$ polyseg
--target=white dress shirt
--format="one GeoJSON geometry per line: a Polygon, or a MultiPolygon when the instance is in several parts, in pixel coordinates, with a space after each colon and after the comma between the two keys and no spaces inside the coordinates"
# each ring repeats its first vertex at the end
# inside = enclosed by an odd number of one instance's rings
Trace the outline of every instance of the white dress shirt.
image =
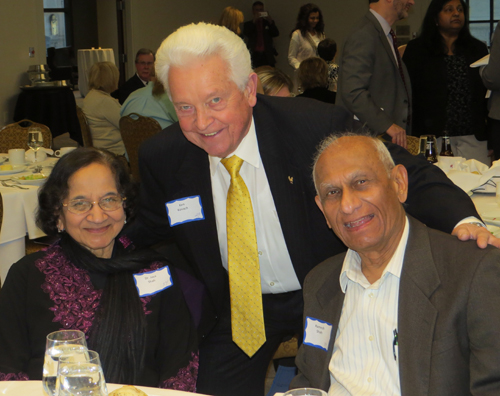
{"type": "Polygon", "coordinates": [[[349,249],[345,258],[340,277],[340,284],[345,296],[331,360],[329,366],[331,384],[328,396],[351,395],[361,396],[381,395],[388,396],[401,395],[397,349],[394,343],[397,332],[399,291],[400,279],[409,231],[409,223],[406,217],[404,231],[395,253],[384,270],[381,278],[371,285],[361,271],[361,258],[357,253],[349,249]]]}
{"type": "MultiPolygon", "coordinates": [[[[263,164],[260,156],[253,118],[250,129],[234,153],[228,156],[236,155],[244,161],[239,173],[243,179],[249,191],[251,198],[255,222],[261,278],[262,293],[282,293],[302,289],[294,270],[285,241],[263,164]]],[[[221,158],[209,156],[213,198],[219,244],[223,264],[227,271],[228,259],[226,221],[226,208],[227,194],[230,184],[230,176],[224,165],[220,163],[221,158]]]]}

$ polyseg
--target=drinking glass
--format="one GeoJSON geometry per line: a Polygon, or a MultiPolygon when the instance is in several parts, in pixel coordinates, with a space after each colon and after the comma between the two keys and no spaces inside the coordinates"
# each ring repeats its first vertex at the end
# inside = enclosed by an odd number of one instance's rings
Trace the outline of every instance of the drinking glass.
{"type": "Polygon", "coordinates": [[[326,392],[320,389],[312,388],[297,388],[299,389],[295,389],[287,391],[284,395],[285,396],[327,396],[326,392]]]}
{"type": "Polygon", "coordinates": [[[43,145],[43,137],[41,129],[38,127],[32,127],[28,129],[28,146],[35,151],[35,158],[34,162],[37,162],[37,152],[43,145]]]}
{"type": "Polygon", "coordinates": [[[108,394],[105,380],[100,362],[99,356],[97,352],[88,350],[76,354],[68,355],[63,355],[59,360],[57,384],[56,392],[58,396],[107,396],[108,394]]]}
{"type": "Polygon", "coordinates": [[[56,383],[58,367],[58,361],[61,356],[64,355],[80,353],[87,350],[87,346],[84,333],[77,330],[63,330],[50,333],[47,337],[42,380],[44,391],[47,396],[56,396],[56,383]]]}

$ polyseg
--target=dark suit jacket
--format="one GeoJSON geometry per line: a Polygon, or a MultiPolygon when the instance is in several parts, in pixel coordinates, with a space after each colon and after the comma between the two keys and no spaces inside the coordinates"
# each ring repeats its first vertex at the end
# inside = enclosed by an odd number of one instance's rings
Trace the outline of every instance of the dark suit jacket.
{"type": "Polygon", "coordinates": [[[138,89],[146,87],[145,86],[141,79],[135,73],[130,79],[126,81],[123,85],[113,92],[111,94],[112,97],[119,100],[119,103],[122,105],[131,93],[138,89]]]}
{"type": "MultiPolygon", "coordinates": [[[[260,154],[262,159],[284,236],[295,271],[301,284],[309,270],[325,259],[344,250],[344,246],[328,228],[322,214],[314,202],[315,193],[311,175],[312,159],[318,143],[329,134],[351,128],[352,115],[337,106],[307,99],[295,98],[279,98],[259,95],[253,112],[260,154]]],[[[218,312],[229,302],[228,277],[221,261],[213,202],[208,156],[206,152],[186,140],[177,122],[145,142],[140,149],[139,156],[141,176],[141,208],[138,218],[127,232],[136,245],[149,245],[172,237],[191,264],[196,275],[204,282],[218,312]],[[205,219],[170,227],[164,203],[177,199],[199,195],[203,206],[205,219]]],[[[478,216],[469,197],[449,181],[441,170],[412,155],[397,145],[389,145],[396,161],[406,163],[410,176],[409,211],[426,222],[450,232],[458,221],[469,215],[478,216]],[[440,203],[438,197],[446,197],[440,203]]]]}
{"type": "MultiPolygon", "coordinates": [[[[454,237],[426,227],[410,216],[410,232],[400,282],[398,317],[399,366],[402,396],[419,396],[500,395],[500,294],[498,290],[500,279],[500,250],[490,247],[483,250],[478,248],[474,241],[460,242],[454,237]]],[[[330,386],[329,367],[345,294],[340,289],[339,278],[345,254],[330,258],[316,267],[307,277],[304,286],[305,316],[325,321],[333,325],[327,351],[307,345],[301,345],[296,361],[300,373],[292,382],[292,387],[313,387],[328,390],[330,386]]]]}
{"type": "MultiPolygon", "coordinates": [[[[264,50],[265,56],[267,60],[267,64],[274,67],[276,62],[275,55],[277,55],[273,42],[273,37],[279,36],[279,31],[274,21],[270,23],[265,19],[263,19],[263,28],[264,50]]],[[[253,54],[255,46],[257,42],[257,25],[251,20],[244,23],[243,30],[243,35],[246,42],[249,50],[252,56],[252,65],[253,63],[253,54]]]]}
{"type": "Polygon", "coordinates": [[[302,94],[296,96],[298,97],[302,97],[314,99],[327,103],[331,103],[334,104],[336,99],[336,93],[328,90],[326,87],[316,87],[314,88],[310,88],[305,90],[302,94]]]}
{"type": "Polygon", "coordinates": [[[407,125],[409,107],[408,102],[411,97],[411,91],[410,78],[403,63],[403,68],[407,91],[401,77],[395,56],[379,22],[372,13],[368,11],[347,39],[344,45],[340,64],[336,104],[343,106],[353,113],[375,133],[380,134],[384,132],[393,124],[397,124],[410,134],[410,125],[407,125]]]}
{"type": "MultiPolygon", "coordinates": [[[[448,75],[444,55],[433,55],[420,37],[409,42],[404,54],[403,59],[407,67],[411,79],[413,99],[412,104],[413,108],[412,115],[412,134],[418,136],[425,134],[433,134],[437,136],[442,136],[446,126],[447,115],[448,91],[447,81],[448,75]]],[[[486,89],[481,80],[479,73],[479,68],[472,68],[467,69],[471,101],[470,113],[472,117],[472,123],[471,134],[475,134],[476,138],[484,140],[485,136],[486,118],[487,114],[486,89]]],[[[484,57],[488,52],[486,45],[478,40],[473,39],[473,44],[464,50],[464,56],[468,65],[484,57]]]]}

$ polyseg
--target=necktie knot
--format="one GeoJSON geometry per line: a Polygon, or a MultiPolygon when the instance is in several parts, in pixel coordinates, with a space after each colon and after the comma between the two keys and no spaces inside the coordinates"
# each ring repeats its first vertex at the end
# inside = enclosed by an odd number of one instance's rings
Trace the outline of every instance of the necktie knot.
{"type": "Polygon", "coordinates": [[[222,159],[221,162],[227,170],[231,176],[231,180],[238,176],[239,172],[244,161],[244,160],[235,155],[231,156],[232,157],[222,159]]]}

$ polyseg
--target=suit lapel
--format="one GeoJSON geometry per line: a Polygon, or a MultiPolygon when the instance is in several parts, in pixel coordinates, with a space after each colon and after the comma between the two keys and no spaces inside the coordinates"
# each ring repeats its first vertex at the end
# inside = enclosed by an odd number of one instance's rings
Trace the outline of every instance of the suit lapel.
{"type": "Polygon", "coordinates": [[[426,227],[409,216],[410,224],[410,233],[405,255],[404,264],[401,276],[398,313],[399,351],[399,361],[401,388],[402,395],[423,394],[428,394],[431,364],[431,356],[434,330],[438,313],[434,306],[430,303],[430,298],[440,284],[440,280],[434,264],[430,246],[428,233],[426,227]]]}
{"type": "Polygon", "coordinates": [[[376,17],[368,10],[367,17],[370,21],[375,27],[379,35],[379,39],[387,54],[390,58],[399,75],[399,67],[395,58],[393,50],[387,38],[382,27],[376,17]]]}

